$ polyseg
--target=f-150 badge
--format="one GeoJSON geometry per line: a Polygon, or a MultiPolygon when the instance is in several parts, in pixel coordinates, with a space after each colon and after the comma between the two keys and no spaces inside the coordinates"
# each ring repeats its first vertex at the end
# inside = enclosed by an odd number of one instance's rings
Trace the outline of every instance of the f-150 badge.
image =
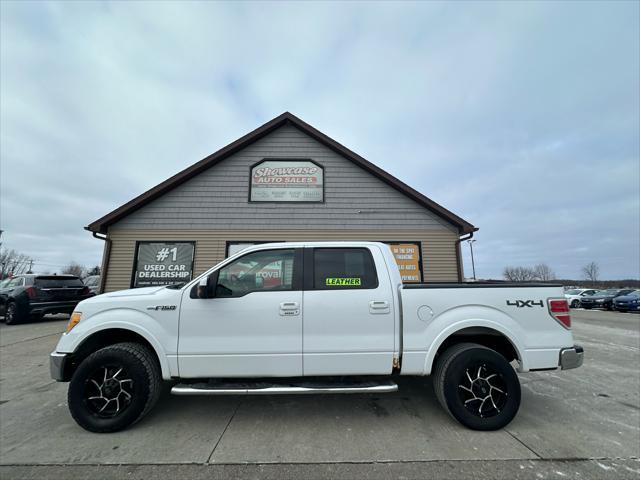
{"type": "Polygon", "coordinates": [[[514,306],[519,308],[528,307],[532,308],[537,305],[543,308],[544,304],[542,300],[537,301],[533,300],[517,300],[513,301],[507,300],[506,303],[509,306],[514,306]]]}
{"type": "Polygon", "coordinates": [[[172,310],[176,310],[176,305],[159,305],[157,306],[151,306],[147,307],[147,310],[154,310],[159,311],[157,310],[163,311],[172,310]]]}

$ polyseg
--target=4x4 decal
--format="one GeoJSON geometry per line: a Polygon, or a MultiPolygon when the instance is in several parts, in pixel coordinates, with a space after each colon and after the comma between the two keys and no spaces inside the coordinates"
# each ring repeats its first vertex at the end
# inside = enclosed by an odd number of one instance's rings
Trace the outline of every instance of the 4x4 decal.
{"type": "Polygon", "coordinates": [[[528,307],[532,308],[537,305],[543,308],[544,308],[544,304],[542,300],[537,301],[533,300],[514,300],[516,301],[507,300],[506,303],[509,306],[514,306],[519,308],[528,307]]]}

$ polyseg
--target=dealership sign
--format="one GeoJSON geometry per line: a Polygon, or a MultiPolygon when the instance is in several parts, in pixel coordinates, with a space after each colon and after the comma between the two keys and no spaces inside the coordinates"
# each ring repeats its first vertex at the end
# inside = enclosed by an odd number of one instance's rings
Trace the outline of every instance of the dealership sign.
{"type": "Polygon", "coordinates": [[[132,288],[184,283],[190,281],[193,276],[193,263],[195,247],[195,242],[141,242],[137,242],[136,255],[132,284],[132,288]]]}
{"type": "Polygon", "coordinates": [[[393,254],[401,275],[403,283],[418,283],[422,281],[421,256],[420,242],[413,243],[413,242],[394,243],[386,242],[389,246],[393,254]]]}
{"type": "Polygon", "coordinates": [[[250,201],[257,202],[323,202],[324,185],[323,168],[310,160],[264,160],[251,168],[250,189],[250,201]]]}

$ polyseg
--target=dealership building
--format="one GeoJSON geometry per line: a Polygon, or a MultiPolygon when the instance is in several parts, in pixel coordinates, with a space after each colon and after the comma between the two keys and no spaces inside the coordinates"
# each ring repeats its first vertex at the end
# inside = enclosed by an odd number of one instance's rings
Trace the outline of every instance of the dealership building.
{"type": "Polygon", "coordinates": [[[87,226],[94,236],[105,240],[102,268],[102,291],[107,291],[187,281],[229,256],[252,244],[277,241],[369,240],[388,243],[393,251],[405,282],[460,281],[463,277],[460,241],[470,236],[477,228],[303,121],[287,112],[175,175],[87,226]]]}

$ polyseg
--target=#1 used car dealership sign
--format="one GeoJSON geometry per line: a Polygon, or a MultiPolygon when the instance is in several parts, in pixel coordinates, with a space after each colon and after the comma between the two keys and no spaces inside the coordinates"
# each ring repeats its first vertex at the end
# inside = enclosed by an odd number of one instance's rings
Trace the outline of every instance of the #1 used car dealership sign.
{"type": "Polygon", "coordinates": [[[309,160],[264,160],[251,168],[250,191],[250,201],[257,202],[323,202],[323,171],[322,167],[309,160]]]}
{"type": "Polygon", "coordinates": [[[189,282],[193,277],[193,262],[195,246],[194,242],[141,242],[137,244],[136,259],[132,284],[133,288],[140,287],[154,286],[189,282]]]}

